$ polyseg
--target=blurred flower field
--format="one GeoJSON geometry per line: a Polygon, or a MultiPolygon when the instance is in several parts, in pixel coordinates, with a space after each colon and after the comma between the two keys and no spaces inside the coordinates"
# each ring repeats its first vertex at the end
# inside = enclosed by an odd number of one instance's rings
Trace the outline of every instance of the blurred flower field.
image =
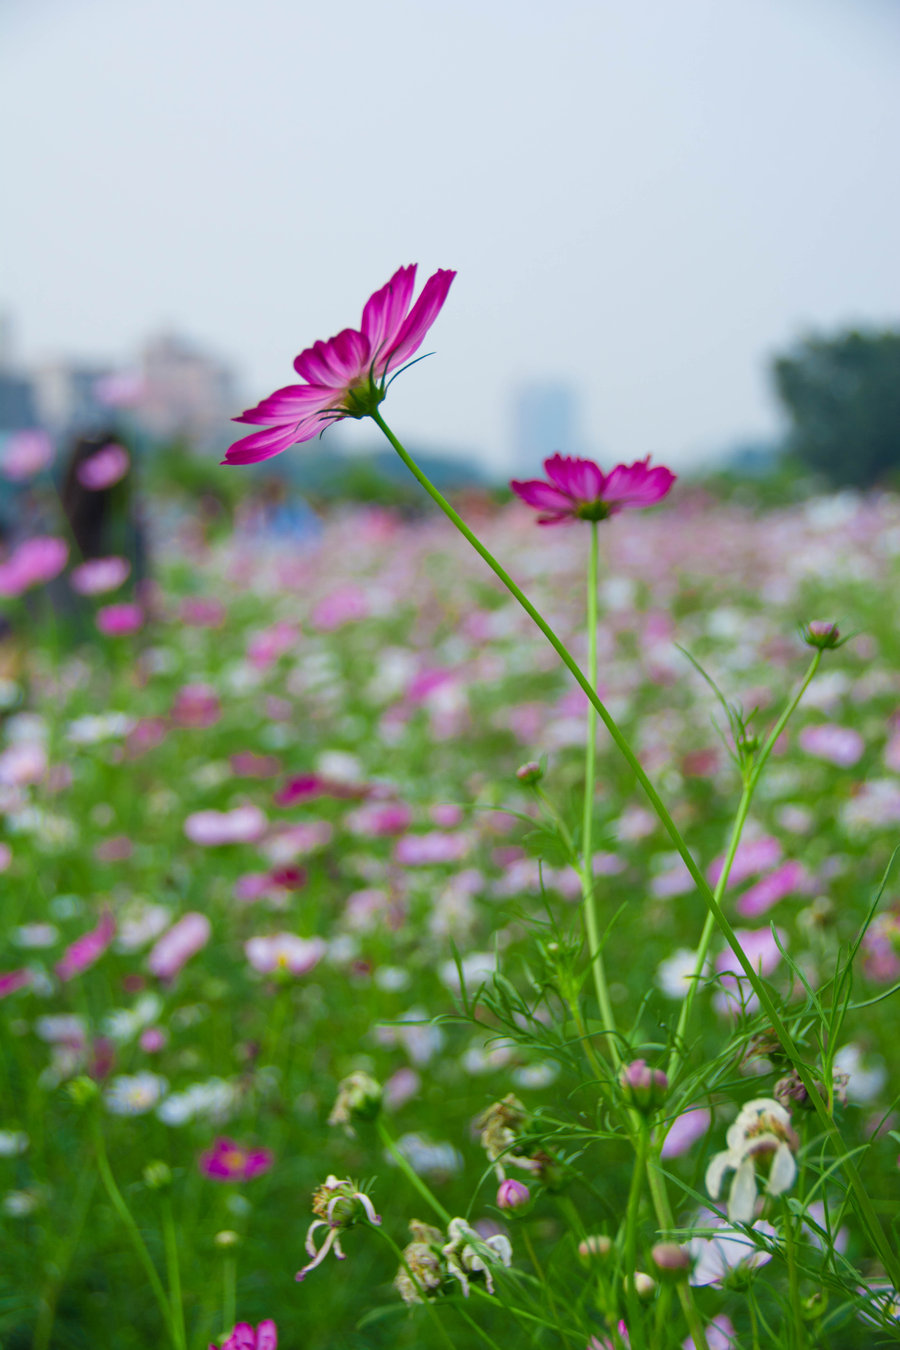
{"type": "MultiPolygon", "coordinates": [[[[519,1308],[542,1270],[571,1316],[569,1338],[533,1341],[578,1349],[604,1332],[591,1303],[585,1239],[614,1232],[630,1189],[625,1148],[590,1139],[599,1111],[573,1028],[555,1016],[536,954],[581,943],[581,884],[520,765],[542,764],[541,790],[567,820],[579,819],[587,701],[530,622],[447,523],[360,509],[331,517],[313,539],[271,538],[249,524],[211,542],[188,516],[161,512],[149,539],[155,579],[142,585],[143,622],[105,623],[93,642],[75,644],[51,592],[37,590],[13,619],[0,688],[2,1114],[0,1118],[0,1340],[5,1350],[106,1346],[142,1350],[167,1343],[149,1281],[102,1174],[102,1157],[171,1299],[174,1254],[188,1347],[221,1342],[236,1320],[276,1322],[280,1350],[403,1349],[489,1343],[467,1321],[477,1301],[452,1294],[460,1313],[406,1305],[393,1285],[411,1221],[434,1222],[376,1123],[328,1124],[341,1081],[362,1070],[384,1085],[384,1129],[450,1215],[464,1217],[487,1242],[508,1236],[519,1308]],[[478,1118],[510,1093],[556,1142],[554,1172],[532,1179],[527,1217],[502,1207],[478,1118]],[[351,1179],[382,1219],[341,1233],[345,1261],[326,1260],[300,1283],[314,1194],[330,1177],[351,1179]]],[[[683,647],[764,732],[808,663],[798,626],[825,617],[854,637],[828,657],[775,750],[734,862],[725,908],[746,950],[785,997],[801,976],[817,988],[864,924],[900,834],[900,501],[842,493],[759,515],[677,487],[666,512],[616,517],[601,533],[598,690],[666,795],[695,856],[714,879],[740,788],[715,697],[683,647]]],[[[599,732],[593,854],[612,1003],[666,1045],[686,991],[705,904],[604,730],[599,732]]],[[[897,1213],[897,997],[878,998],[900,980],[900,893],[892,873],[862,942],[840,1051],[841,1129],[886,1223],[897,1213]]],[[[732,960],[718,944],[698,999],[689,1059],[714,1061],[745,1016],[753,1032],[672,1129],[665,1154],[677,1214],[687,1228],[709,1201],[703,1178],[734,1117],[734,1098],[770,1098],[785,1068],[758,1028],[732,960]]],[[[483,537],[583,661],[583,541],[578,530],[539,531],[518,502],[477,521],[483,537]]],[[[745,1270],[735,1281],[696,1236],[692,1280],[705,1318],[724,1317],[749,1348],[745,1270]]],[[[493,1343],[529,1345],[521,1326],[481,1287],[477,1319],[493,1343]]],[[[823,1346],[873,1345],[865,1310],[851,1310],[823,1346]]],[[[842,1223],[841,1181],[814,1197],[842,1223]]],[[[776,1295],[760,1290],[760,1317],[779,1318],[776,1295]]],[[[850,1224],[841,1239],[857,1258],[863,1237],[850,1224]]]]}

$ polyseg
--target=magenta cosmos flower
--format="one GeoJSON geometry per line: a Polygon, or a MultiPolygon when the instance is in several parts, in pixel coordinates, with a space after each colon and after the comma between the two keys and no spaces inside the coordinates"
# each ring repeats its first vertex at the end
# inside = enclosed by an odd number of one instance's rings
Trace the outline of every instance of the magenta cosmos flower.
{"type": "Polygon", "coordinates": [[[359,419],[375,412],[385,396],[387,378],[415,354],[441,309],[456,273],[440,269],[428,279],[416,303],[410,308],[415,283],[416,265],[399,268],[387,284],[373,294],[364,307],[360,330],[346,329],[324,343],[320,340],[297,356],[293,366],[304,383],[280,389],[234,420],[264,427],[230,446],[223,464],[257,463],[284,451],[293,444],[310,440],[334,421],[349,417],[359,419]]]}
{"type": "Polygon", "coordinates": [[[606,475],[594,461],[555,454],[543,463],[548,480],[511,481],[510,487],[526,504],[540,511],[538,525],[556,525],[578,519],[599,521],[624,509],[648,507],[659,501],[667,494],[675,480],[675,475],[663,466],[650,467],[649,457],[630,465],[617,465],[606,475]]]}
{"type": "Polygon", "coordinates": [[[248,1148],[226,1137],[218,1137],[211,1148],[200,1156],[200,1169],[206,1176],[216,1180],[231,1182],[248,1181],[268,1171],[273,1164],[273,1156],[270,1150],[263,1148],[248,1148]]]}
{"type": "MultiPolygon", "coordinates": [[[[251,1324],[243,1322],[236,1325],[231,1335],[222,1345],[221,1350],[277,1350],[277,1330],[275,1322],[270,1319],[259,1323],[255,1331],[251,1324]]],[[[209,1350],[217,1350],[216,1345],[210,1345],[209,1350]]]]}

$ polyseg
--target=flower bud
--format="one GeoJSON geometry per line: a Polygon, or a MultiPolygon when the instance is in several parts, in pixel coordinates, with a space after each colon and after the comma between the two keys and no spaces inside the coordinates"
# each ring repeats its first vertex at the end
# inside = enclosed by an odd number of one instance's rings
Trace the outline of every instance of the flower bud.
{"type": "Polygon", "coordinates": [[[518,768],[516,772],[516,776],[522,784],[531,785],[535,784],[541,780],[543,776],[543,770],[540,764],[535,761],[529,761],[518,768]]]}
{"type": "MultiPolygon", "coordinates": [[[[653,1294],[656,1288],[657,1282],[649,1274],[639,1271],[635,1271],[633,1277],[634,1289],[639,1298],[644,1299],[650,1298],[653,1294]]],[[[627,1290],[628,1281],[627,1278],[622,1282],[627,1290]]]]}
{"type": "Polygon", "coordinates": [[[84,1074],[73,1079],[66,1085],[66,1089],[73,1103],[80,1108],[87,1106],[99,1093],[99,1088],[96,1081],[84,1074]]]}
{"type": "Polygon", "coordinates": [[[238,1245],[240,1238],[238,1233],[233,1230],[220,1230],[215,1236],[213,1240],[216,1247],[224,1250],[229,1250],[238,1245]]]}
{"type": "Polygon", "coordinates": [[[382,1086],[365,1071],[356,1071],[340,1082],[336,1101],[327,1122],[331,1125],[342,1125],[348,1128],[353,1121],[362,1120],[372,1121],[379,1114],[382,1098],[382,1086]]]}
{"type": "Polygon", "coordinates": [[[143,1179],[148,1188],[155,1190],[165,1190],[172,1184],[172,1171],[164,1161],[156,1160],[147,1164],[143,1170],[143,1179]]]}
{"type": "Polygon", "coordinates": [[[839,629],[836,623],[822,620],[813,620],[801,627],[802,636],[807,645],[819,650],[834,649],[842,644],[839,629]]]}
{"type": "Polygon", "coordinates": [[[662,1070],[650,1068],[644,1059],[637,1059],[622,1066],[619,1081],[627,1101],[641,1111],[650,1111],[659,1105],[664,1101],[668,1088],[668,1079],[662,1070]]]}
{"type": "Polygon", "coordinates": [[[579,1256],[583,1262],[588,1263],[593,1260],[605,1260],[609,1255],[612,1248],[612,1240],[606,1235],[599,1234],[587,1236],[579,1242],[577,1250],[579,1256]]]}
{"type": "Polygon", "coordinates": [[[497,1194],[497,1204],[501,1209],[510,1210],[518,1210],[528,1205],[531,1198],[527,1185],[515,1179],[506,1179],[500,1183],[497,1194]]]}
{"type": "Polygon", "coordinates": [[[685,1278],[691,1266],[691,1258],[687,1249],[675,1242],[662,1242],[655,1244],[651,1250],[651,1258],[659,1271],[662,1279],[667,1282],[676,1282],[681,1279],[685,1278]]]}

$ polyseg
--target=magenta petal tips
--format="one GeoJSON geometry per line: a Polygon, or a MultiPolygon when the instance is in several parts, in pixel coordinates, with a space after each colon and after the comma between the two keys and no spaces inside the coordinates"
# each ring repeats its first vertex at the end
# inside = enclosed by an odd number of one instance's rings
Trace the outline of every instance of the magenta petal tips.
{"type": "Polygon", "coordinates": [[[551,525],[567,523],[578,519],[598,521],[623,510],[651,506],[667,495],[675,480],[675,474],[663,466],[650,467],[649,457],[630,465],[617,465],[606,475],[594,461],[556,454],[543,463],[547,480],[512,481],[510,487],[527,505],[539,511],[538,525],[551,525]]]}
{"type": "Polygon", "coordinates": [[[330,423],[347,417],[360,418],[374,414],[385,395],[388,376],[396,372],[416,353],[443,306],[456,272],[440,269],[428,279],[417,301],[411,306],[417,266],[413,265],[402,268],[365,303],[360,330],[346,329],[327,341],[318,341],[295,357],[294,368],[305,384],[283,387],[233,420],[263,427],[231,445],[223,462],[230,465],[255,463],[277,455],[293,444],[304,442],[321,433],[330,423]]]}

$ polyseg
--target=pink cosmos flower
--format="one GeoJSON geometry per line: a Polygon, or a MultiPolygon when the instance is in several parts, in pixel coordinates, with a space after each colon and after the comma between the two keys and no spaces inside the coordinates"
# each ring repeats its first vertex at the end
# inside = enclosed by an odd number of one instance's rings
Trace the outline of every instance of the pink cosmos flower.
{"type": "Polygon", "coordinates": [[[182,622],[190,626],[205,627],[220,627],[224,623],[227,613],[225,607],[220,601],[204,597],[188,597],[181,604],[179,610],[179,616],[182,622]]]}
{"type": "Polygon", "coordinates": [[[78,593],[84,595],[93,595],[108,592],[119,588],[130,574],[131,566],[127,559],[117,556],[91,559],[74,568],[69,577],[70,586],[78,593]]]}
{"type": "Polygon", "coordinates": [[[68,546],[63,539],[51,536],[39,536],[24,540],[0,566],[0,597],[15,597],[34,586],[44,584],[57,576],[64,568],[68,559],[68,546]]]}
{"type": "MultiPolygon", "coordinates": [[[[763,836],[757,839],[742,841],[739,845],[729,873],[728,886],[735,886],[767,868],[775,866],[780,860],[782,853],[782,847],[778,840],[771,836],[763,836]]],[[[717,857],[710,866],[707,873],[710,884],[715,885],[719,879],[723,868],[725,855],[717,857]]]]}
{"type": "Polygon", "coordinates": [[[6,997],[29,985],[32,979],[31,971],[26,968],[22,968],[13,971],[5,972],[0,972],[0,998],[6,997]]]}
{"type": "Polygon", "coordinates": [[[110,914],[104,914],[95,928],[79,938],[68,947],[55,967],[56,974],[61,981],[68,981],[84,971],[94,964],[110,944],[116,932],[116,923],[110,914]]]}
{"type": "Polygon", "coordinates": [[[854,729],[834,724],[827,723],[811,725],[803,728],[799,736],[799,742],[802,749],[812,755],[842,768],[849,768],[857,763],[865,751],[865,742],[859,732],[854,729]]]}
{"type": "Polygon", "coordinates": [[[209,847],[235,843],[253,843],[262,838],[267,826],[266,816],[257,806],[245,805],[226,811],[210,809],[192,813],[185,820],[184,833],[193,842],[199,845],[209,847]]]}
{"type": "Polygon", "coordinates": [[[118,482],[127,474],[130,466],[130,459],[127,451],[119,444],[110,444],[103,447],[81,463],[76,472],[79,483],[89,491],[98,491],[106,489],[118,482]]]}
{"type": "Polygon", "coordinates": [[[96,623],[100,632],[108,636],[123,636],[135,633],[142,627],[144,619],[143,611],[140,605],[133,603],[119,603],[101,607],[97,612],[96,623]]]}
{"type": "Polygon", "coordinates": [[[701,1107],[691,1109],[674,1118],[670,1125],[661,1149],[661,1157],[666,1159],[679,1157],[689,1150],[691,1146],[709,1130],[713,1119],[712,1112],[707,1108],[701,1107]]]}
{"type": "MultiPolygon", "coordinates": [[[[270,1319],[259,1323],[255,1331],[250,1324],[243,1322],[236,1325],[231,1335],[222,1345],[221,1350],[277,1350],[277,1330],[275,1322],[270,1319]]],[[[211,1344],[208,1350],[219,1350],[216,1346],[211,1344]]]]}
{"type": "Polygon", "coordinates": [[[360,586],[348,585],[339,588],[323,598],[314,607],[311,614],[311,622],[314,627],[322,631],[334,631],[347,623],[367,617],[369,608],[366,596],[360,586]]]}
{"type": "Polygon", "coordinates": [[[304,939],[293,933],[282,933],[272,936],[258,936],[250,938],[245,944],[245,954],[252,967],[261,973],[270,974],[280,969],[297,976],[308,973],[320,961],[327,951],[327,943],[320,937],[304,939]]]}
{"type": "Polygon", "coordinates": [[[171,714],[173,720],[177,725],[188,728],[207,728],[216,723],[221,715],[221,704],[216,690],[208,683],[196,683],[182,686],[179,690],[173,703],[171,714]]]}
{"type": "Polygon", "coordinates": [[[736,910],[744,918],[758,917],[788,895],[806,886],[809,879],[803,865],[793,859],[786,862],[752,886],[738,900],[736,910]]]}
{"type": "Polygon", "coordinates": [[[211,1148],[201,1155],[199,1162],[200,1169],[208,1177],[222,1181],[248,1181],[268,1171],[273,1164],[273,1153],[265,1148],[248,1148],[228,1138],[218,1137],[211,1148]]]}
{"type": "Polygon", "coordinates": [[[511,481],[511,489],[528,505],[542,513],[538,518],[539,525],[557,525],[580,519],[598,521],[626,509],[649,507],[659,501],[671,490],[676,475],[663,466],[650,467],[649,457],[630,466],[621,464],[605,474],[594,461],[556,454],[543,462],[548,480],[511,481]]]}
{"type": "Polygon", "coordinates": [[[14,482],[25,481],[40,472],[52,462],[54,455],[53,443],[47,433],[38,429],[15,432],[9,437],[4,448],[0,470],[5,478],[14,482]]]}
{"type": "Polygon", "coordinates": [[[211,935],[211,925],[207,916],[199,912],[188,912],[157,940],[148,957],[147,965],[152,974],[161,979],[170,980],[179,972],[186,962],[208,942],[211,935]]]}
{"type": "Polygon", "coordinates": [[[244,464],[262,461],[319,434],[332,422],[348,417],[358,419],[373,414],[385,396],[387,376],[398,371],[418,349],[445,302],[455,271],[439,270],[427,281],[416,303],[410,308],[415,283],[416,265],[401,267],[385,286],[371,296],[363,311],[360,330],[345,329],[335,337],[302,351],[293,364],[304,384],[283,387],[234,420],[265,427],[235,443],[227,453],[224,464],[244,464]]]}
{"type": "Polygon", "coordinates": [[[394,861],[403,866],[422,866],[437,865],[460,861],[470,849],[470,840],[463,834],[450,834],[435,830],[421,834],[407,835],[399,839],[394,849],[394,861]]]}

